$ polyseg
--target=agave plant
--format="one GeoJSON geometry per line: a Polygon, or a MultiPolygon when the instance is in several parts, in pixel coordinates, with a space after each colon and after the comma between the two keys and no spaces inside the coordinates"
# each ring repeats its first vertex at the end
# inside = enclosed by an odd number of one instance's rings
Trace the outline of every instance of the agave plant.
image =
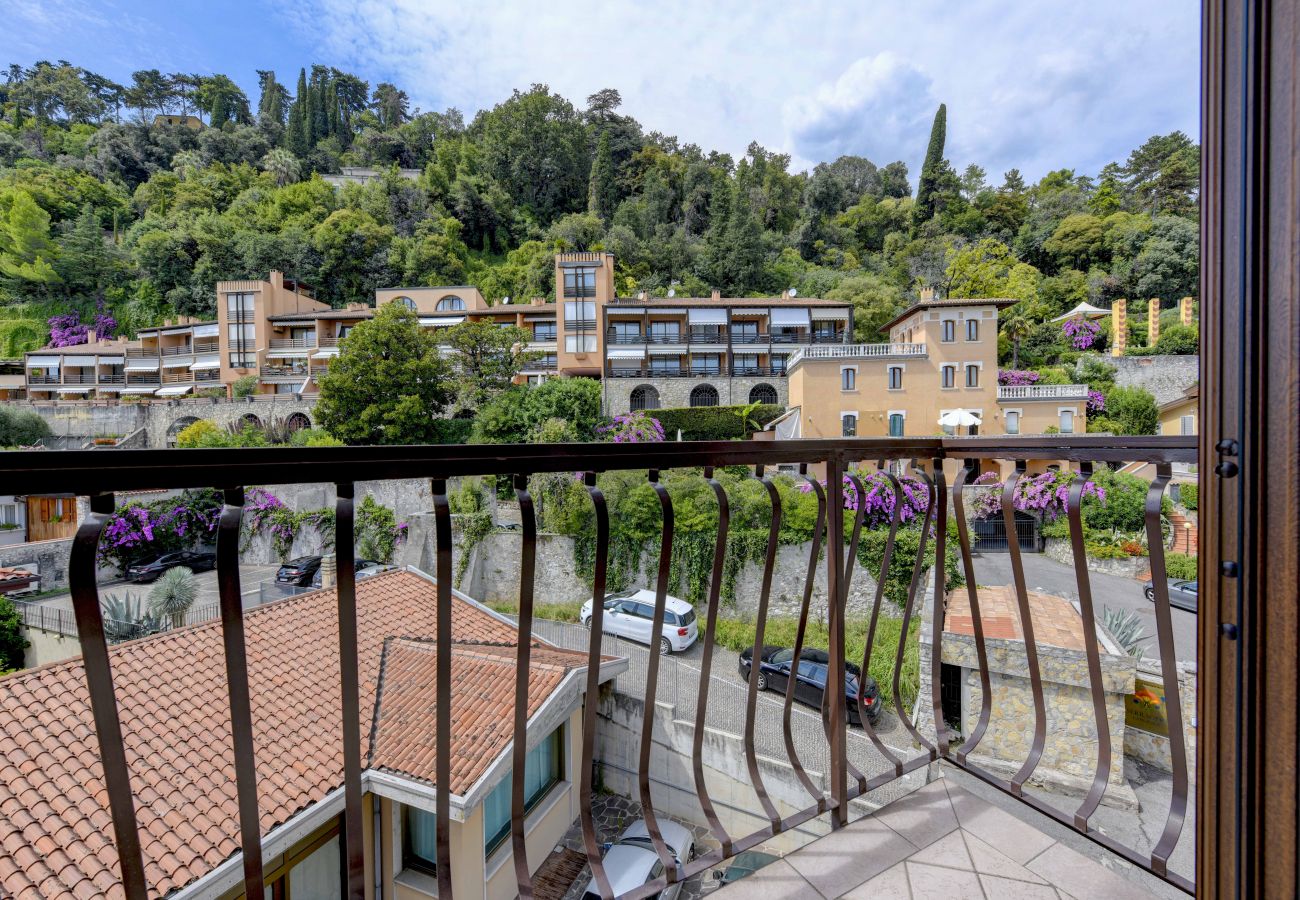
{"type": "Polygon", "coordinates": [[[1102,625],[1112,635],[1128,655],[1141,658],[1147,639],[1140,617],[1132,610],[1116,609],[1105,606],[1102,612],[1102,625]]]}
{"type": "Polygon", "coordinates": [[[197,599],[198,587],[191,569],[184,567],[175,567],[166,571],[156,581],[149,594],[149,610],[151,614],[169,620],[173,628],[183,627],[186,615],[197,599]]]}
{"type": "Polygon", "coordinates": [[[130,594],[123,596],[111,595],[101,603],[101,607],[105,637],[108,643],[112,644],[144,637],[164,630],[166,623],[163,619],[148,608],[140,597],[130,594]]]}

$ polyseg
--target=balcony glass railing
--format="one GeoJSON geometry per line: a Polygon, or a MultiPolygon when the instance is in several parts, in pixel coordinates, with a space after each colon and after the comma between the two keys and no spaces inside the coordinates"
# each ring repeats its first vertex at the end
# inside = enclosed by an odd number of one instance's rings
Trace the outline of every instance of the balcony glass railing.
{"type": "MultiPolygon", "coordinates": [[[[540,455],[535,446],[496,446],[490,454],[445,447],[366,447],[259,450],[17,451],[0,454],[0,479],[29,493],[89,495],[90,513],[80,522],[68,569],[76,631],[103,779],[100,791],[81,800],[102,813],[116,849],[112,876],[123,896],[141,898],[185,886],[151,884],[151,854],[173,852],[151,837],[141,841],[140,808],[157,801],[133,785],[143,767],[166,764],[126,750],[140,745],[136,730],[156,726],[121,712],[105,633],[96,548],[121,492],[216,486],[224,500],[215,537],[228,713],[234,803],[206,840],[223,842],[243,873],[243,891],[261,897],[267,868],[258,803],[259,782],[276,784],[275,768],[295,765],[256,745],[239,570],[245,484],[325,484],[337,499],[332,531],[338,566],[337,643],[321,649],[339,656],[338,719],[345,723],[338,759],[315,761],[338,771],[342,806],[339,856],[346,896],[364,895],[367,824],[363,815],[363,685],[372,692],[377,673],[359,662],[355,545],[355,477],[432,481],[431,527],[440,562],[432,575],[441,610],[451,610],[455,569],[449,479],[488,477],[511,479],[523,526],[515,540],[522,574],[537,572],[537,521],[531,487],[550,474],[581,473],[589,520],[595,593],[589,628],[549,629],[537,619],[535,579],[519,576],[513,682],[513,745],[527,746],[533,638],[543,636],[583,652],[582,741],[573,741],[578,816],[593,892],[624,900],[646,900],[684,880],[705,876],[731,856],[818,820],[817,830],[841,827],[864,813],[856,801],[942,759],[1118,856],[1187,891],[1191,880],[1170,870],[1170,856],[1182,832],[1189,791],[1188,764],[1160,511],[1174,465],[1196,462],[1196,438],[921,438],[553,445],[540,455]],[[648,484],[660,509],[663,547],[672,546],[675,497],[663,481],[690,480],[692,511],[714,497],[720,510],[709,545],[725,547],[731,530],[727,486],[714,475],[724,467],[756,486],[772,513],[765,553],[759,553],[752,653],[760,655],[770,614],[783,499],[774,470],[785,466],[816,501],[793,606],[798,623],[792,654],[799,659],[814,626],[832,673],[852,667],[893,683],[890,693],[872,693],[866,678],[846,681],[846,692],[822,693],[815,727],[791,718],[796,680],[766,695],[754,665],[739,684],[714,675],[720,628],[725,567],[714,565],[697,592],[700,651],[689,706],[677,707],[694,739],[679,761],[713,838],[704,852],[619,895],[612,891],[594,815],[602,657],[636,655],[636,678],[619,679],[618,690],[635,694],[641,713],[639,758],[627,763],[655,853],[672,860],[652,815],[664,794],[649,789],[662,746],[655,747],[657,699],[679,675],[673,661],[614,642],[605,634],[604,577],[619,548],[610,539],[608,507],[595,473],[616,473],[648,484]],[[1106,699],[1127,656],[1113,653],[1095,619],[1080,510],[1095,466],[1147,463],[1145,531],[1153,586],[1151,608],[1159,657],[1142,663],[1156,667],[1173,778],[1153,837],[1097,826],[1120,744],[1106,699]],[[976,580],[972,519],[991,518],[1016,535],[1018,483],[1029,477],[1026,460],[1053,460],[1075,473],[1060,504],[1076,565],[1072,571],[1081,621],[1069,684],[1069,735],[1091,771],[1076,795],[1049,794],[1030,788],[1061,712],[1043,682],[1061,678],[1060,634],[1036,638],[1023,557],[1014,539],[1007,556],[1013,586],[997,589],[1023,625],[1012,639],[1004,624],[986,636],[980,606],[991,590],[976,580]],[[704,774],[705,742],[722,706],[738,739],[731,777],[748,780],[757,804],[725,829],[717,813],[726,803],[704,774]],[[869,614],[874,638],[846,640],[847,603],[855,571],[884,585],[901,572],[905,597],[887,615],[900,618],[888,642],[874,626],[882,612],[883,590],[855,600],[869,614]],[[991,717],[1012,665],[1023,666],[1026,723],[997,748],[1020,756],[994,770],[981,761],[999,738],[991,717]],[[959,734],[946,717],[951,629],[968,636],[961,694],[969,688],[972,706],[959,734]],[[846,498],[866,496],[868,485],[894,498],[868,527],[889,534],[860,558],[867,504],[846,509],[846,498]],[[919,651],[927,680],[914,708],[898,689],[903,667],[919,651]],[[885,743],[872,722],[886,705],[901,738],[885,743]],[[925,561],[953,553],[957,570],[935,579],[925,561]],[[768,790],[777,760],[792,773],[779,797],[768,790]],[[975,483],[983,471],[1001,468],[1004,484],[975,483]],[[911,549],[894,540],[908,509],[911,549]]],[[[439,724],[428,740],[437,783],[450,784],[452,771],[453,633],[448,619],[421,638],[436,646],[431,704],[439,724]]],[[[450,897],[458,869],[484,863],[454,850],[446,828],[432,842],[440,896],[450,897]]],[[[664,632],[670,570],[666,556],[651,580],[653,635],[664,632]]],[[[213,772],[179,769],[169,774],[189,795],[211,790],[213,772]]],[[[519,803],[508,820],[513,846],[526,847],[525,810],[519,803]]],[[[432,801],[440,823],[451,820],[450,791],[437,791],[432,801]]],[[[513,867],[520,894],[533,895],[531,865],[513,867]]],[[[516,764],[508,781],[516,797],[524,796],[525,766],[516,764]]],[[[198,876],[210,871],[218,860],[209,853],[189,869],[198,876]]],[[[32,789],[32,815],[47,803],[32,789]]]]}

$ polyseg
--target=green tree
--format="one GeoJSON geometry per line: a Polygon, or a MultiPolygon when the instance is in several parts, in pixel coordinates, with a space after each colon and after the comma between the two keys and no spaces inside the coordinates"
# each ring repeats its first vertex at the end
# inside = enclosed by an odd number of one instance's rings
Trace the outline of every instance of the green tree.
{"type": "Polygon", "coordinates": [[[1056,257],[1062,268],[1071,268],[1086,271],[1092,263],[1100,261],[1104,245],[1103,225],[1101,219],[1088,213],[1076,213],[1064,219],[1043,246],[1044,250],[1056,257]]]}
{"type": "Polygon", "coordinates": [[[936,212],[936,195],[939,189],[939,180],[944,163],[944,151],[946,140],[946,104],[940,104],[934,118],[928,145],[918,184],[916,202],[913,212],[914,222],[918,226],[933,217],[936,212]]]}
{"type": "Polygon", "coordinates": [[[18,609],[8,596],[0,594],[0,674],[24,668],[25,662],[25,650],[30,643],[22,636],[21,620],[18,609]]]}
{"type": "Polygon", "coordinates": [[[251,119],[248,100],[243,91],[226,75],[219,74],[202,80],[194,97],[195,107],[209,114],[209,124],[215,127],[220,127],[228,122],[241,123],[248,123],[251,119]]]}
{"type": "Polygon", "coordinates": [[[1004,320],[1001,331],[1012,345],[1012,358],[1011,369],[1018,369],[1021,343],[1031,334],[1033,327],[1030,321],[1022,315],[1013,315],[1004,320]]]}
{"type": "Polygon", "coordinates": [[[342,345],[339,356],[330,362],[327,372],[319,378],[320,396],[316,410],[319,425],[347,444],[416,444],[433,442],[438,431],[434,420],[444,411],[450,396],[450,370],[432,335],[420,326],[416,314],[397,303],[382,305],[372,319],[358,324],[342,345]]]}
{"type": "Polygon", "coordinates": [[[1115,423],[1121,435],[1156,435],[1158,423],[1158,409],[1153,396],[1142,388],[1115,386],[1105,393],[1105,417],[1115,423]]]}
{"type": "Polygon", "coordinates": [[[382,126],[390,128],[396,127],[406,120],[408,116],[409,96],[392,84],[384,82],[377,85],[372,99],[373,107],[382,126]]]}
{"type": "Polygon", "coordinates": [[[284,125],[290,99],[287,88],[278,82],[274,70],[258,70],[260,93],[257,118],[259,123],[284,125]]]}
{"type": "Polygon", "coordinates": [[[601,419],[601,384],[592,378],[552,378],[533,388],[515,387],[501,394],[482,408],[476,418],[473,441],[484,443],[528,443],[543,432],[550,436],[565,432],[577,441],[594,441],[601,419]],[[567,429],[550,424],[543,429],[543,424],[558,420],[567,424],[567,429]]]}
{"type": "Polygon", "coordinates": [[[266,171],[274,177],[278,187],[282,187],[298,180],[300,172],[300,165],[297,158],[285,148],[276,147],[270,149],[262,159],[260,164],[262,169],[266,171]]]}
{"type": "Polygon", "coordinates": [[[459,408],[470,410],[479,409],[493,397],[508,388],[525,363],[534,355],[524,349],[531,336],[527,330],[513,325],[502,327],[495,322],[484,319],[469,319],[444,330],[443,336],[446,346],[457,352],[452,361],[456,378],[455,391],[459,408]]]}
{"type": "Polygon", "coordinates": [[[37,205],[29,193],[22,190],[6,190],[0,197],[0,261],[0,274],[22,286],[47,286],[61,281],[54,267],[57,256],[57,248],[50,236],[50,215],[37,205]]]}
{"type": "Polygon", "coordinates": [[[606,222],[611,221],[618,201],[618,191],[609,137],[608,133],[602,133],[598,141],[596,154],[592,164],[588,192],[588,211],[598,216],[606,222]]]}
{"type": "Polygon", "coordinates": [[[1155,347],[1156,354],[1169,355],[1192,355],[1199,352],[1199,329],[1195,326],[1186,326],[1179,324],[1162,329],[1155,347]]]}

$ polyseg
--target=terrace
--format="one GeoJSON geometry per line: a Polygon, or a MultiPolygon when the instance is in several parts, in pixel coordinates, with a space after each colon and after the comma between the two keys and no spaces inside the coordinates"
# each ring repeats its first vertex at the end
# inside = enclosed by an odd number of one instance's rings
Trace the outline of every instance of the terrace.
{"type": "MultiPolygon", "coordinates": [[[[271,835],[256,815],[258,790],[296,762],[257,752],[253,711],[259,702],[246,653],[238,558],[245,485],[322,483],[335,486],[340,721],[357,723],[369,715],[360,696],[372,675],[358,670],[354,473],[431,480],[435,531],[434,574],[440,611],[450,609],[455,572],[449,480],[467,476],[512,477],[522,516],[518,629],[527,638],[556,637],[534,613],[548,586],[536,583],[537,522],[529,486],[553,473],[582,472],[594,531],[593,594],[602,598],[610,559],[609,516],[595,473],[622,472],[644,479],[659,500],[663,550],[654,582],[656,631],[664,621],[675,508],[659,476],[668,469],[688,473],[718,505],[717,543],[724,547],[730,527],[726,492],[712,474],[722,467],[746,467],[773,509],[754,642],[761,647],[769,608],[782,501],[769,472],[794,468],[818,498],[815,537],[807,558],[796,655],[813,618],[814,582],[825,578],[831,671],[884,653],[893,658],[895,734],[849,727],[846,705],[824,702],[817,727],[792,726],[792,698],[763,696],[756,678],[723,693],[714,680],[723,567],[718,556],[699,613],[703,674],[682,689],[682,666],[645,653],[636,683],[644,710],[634,793],[657,853],[668,853],[653,818],[664,803],[662,781],[652,777],[656,709],[670,680],[693,747],[675,751],[704,834],[700,856],[619,898],[643,900],[680,881],[696,881],[740,852],[785,842],[786,860],[752,877],[770,896],[839,896],[869,883],[872,892],[934,876],[979,887],[981,876],[1073,894],[1090,885],[1115,884],[1118,897],[1194,890],[1184,823],[1191,793],[1163,556],[1158,515],[1173,464],[1197,460],[1193,438],[881,439],[493,447],[491,455],[429,447],[32,453],[5,454],[3,474],[34,492],[57,489],[90,497],[91,514],[80,525],[69,567],[72,599],[118,871],[126,898],[157,895],[157,842],[143,837],[140,815],[156,820],[151,798],[133,788],[131,772],[151,763],[131,751],[112,677],[114,656],[105,644],[94,556],[118,491],[217,486],[225,496],[216,541],[228,708],[221,712],[239,812],[224,840],[242,848],[220,866],[198,865],[186,878],[225,872],[251,896],[262,895],[271,835]],[[979,613],[988,589],[977,586],[966,508],[978,474],[1009,465],[1002,510],[1014,528],[1012,497],[1031,460],[1060,460],[1081,471],[1064,503],[1078,540],[1085,481],[1093,465],[1140,462],[1153,467],[1147,497],[1161,672],[1168,702],[1173,781],[1154,832],[1114,829],[1117,788],[1110,776],[1120,748],[1108,708],[1108,645],[1099,629],[1077,628],[1082,725],[1069,738],[1087,774],[1079,797],[1044,793],[1040,776],[1055,752],[1061,641],[1026,588],[1020,553],[1010,552],[1014,583],[995,596],[1017,614],[1033,734],[1009,744],[992,700],[1007,678],[1005,613],[979,613]],[[856,570],[883,586],[891,564],[910,573],[897,649],[868,639],[862,660],[848,660],[846,601],[856,570]],[[897,497],[883,559],[860,562],[865,504],[847,510],[844,491],[824,490],[809,470],[825,471],[828,485],[846,479],[862,497],[865,473],[880,473],[897,497]],[[742,813],[714,782],[709,731],[728,730],[745,749],[735,776],[750,796],[742,813]],[[954,728],[945,668],[955,663],[953,634],[970,632],[967,666],[978,693],[954,728]],[[917,560],[894,558],[905,490],[896,472],[906,470],[925,510],[917,560]],[[923,687],[916,709],[904,709],[897,687],[907,641],[919,641],[923,687]],[[954,537],[939,527],[952,516],[964,582],[933,577],[921,560],[929,544],[941,560],[954,537]]],[[[592,809],[595,765],[603,609],[597,602],[591,628],[575,638],[588,663],[579,772],[581,842],[598,893],[609,896],[592,809]]],[[[361,728],[338,735],[343,857],[348,897],[362,897],[373,849],[363,838],[363,796],[375,777],[364,761],[361,728]]],[[[436,720],[426,740],[439,784],[451,783],[451,708],[469,700],[451,694],[452,634],[439,626],[436,637],[436,720]]],[[[448,793],[437,791],[436,894],[451,898],[456,869],[466,864],[442,827],[452,815],[448,793]]],[[[526,745],[529,641],[519,640],[514,690],[515,744],[526,745]]],[[[1077,567],[1081,621],[1094,621],[1088,570],[1077,567]]],[[[518,802],[510,817],[510,844],[524,853],[526,811],[518,802]]],[[[538,857],[515,869],[520,895],[531,896],[538,857]]],[[[524,766],[514,766],[514,796],[523,797],[524,766]]],[[[881,614],[883,588],[875,593],[871,622],[881,614]]]]}

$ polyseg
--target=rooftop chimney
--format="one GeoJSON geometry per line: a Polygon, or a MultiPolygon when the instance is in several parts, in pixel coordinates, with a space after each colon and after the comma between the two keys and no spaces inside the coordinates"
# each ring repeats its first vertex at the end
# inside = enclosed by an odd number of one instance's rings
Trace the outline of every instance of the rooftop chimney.
{"type": "Polygon", "coordinates": [[[355,302],[351,303],[348,303],[346,307],[348,311],[363,311],[370,308],[368,304],[364,302],[355,302]]]}
{"type": "Polygon", "coordinates": [[[272,270],[269,274],[269,281],[275,289],[279,289],[283,287],[284,277],[283,272],[276,270],[272,270]]]}
{"type": "Polygon", "coordinates": [[[546,301],[545,297],[532,297],[529,303],[533,306],[540,306],[545,305],[546,301]]]}
{"type": "Polygon", "coordinates": [[[720,289],[712,289],[711,299],[715,301],[721,301],[721,294],[720,289]]]}
{"type": "Polygon", "coordinates": [[[790,292],[787,288],[787,290],[783,291],[781,295],[781,300],[786,300],[790,299],[790,292]]]}
{"type": "Polygon", "coordinates": [[[936,299],[936,293],[933,287],[928,287],[920,289],[919,296],[921,302],[929,302],[936,299]]]}
{"type": "Polygon", "coordinates": [[[648,298],[648,291],[639,291],[636,298],[640,301],[646,301],[648,298]]]}

